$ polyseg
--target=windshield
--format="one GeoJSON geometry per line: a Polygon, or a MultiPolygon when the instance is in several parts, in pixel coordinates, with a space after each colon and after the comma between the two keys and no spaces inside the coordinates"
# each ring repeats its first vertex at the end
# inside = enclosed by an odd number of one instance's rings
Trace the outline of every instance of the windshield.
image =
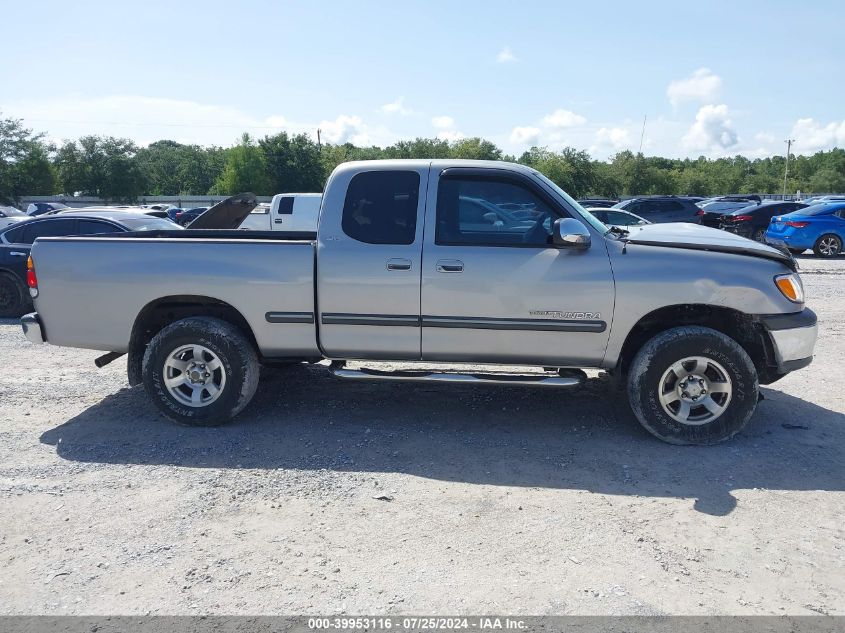
{"type": "Polygon", "coordinates": [[[581,219],[591,225],[594,229],[603,234],[607,232],[608,228],[590,213],[585,210],[579,203],[572,198],[552,181],[539,172],[535,170],[533,173],[545,184],[562,197],[566,202],[572,206],[581,217],[581,219]]]}
{"type": "Polygon", "coordinates": [[[142,219],[138,218],[128,219],[121,218],[119,221],[133,231],[169,230],[183,230],[185,228],[168,220],[151,216],[147,219],[142,219]]]}

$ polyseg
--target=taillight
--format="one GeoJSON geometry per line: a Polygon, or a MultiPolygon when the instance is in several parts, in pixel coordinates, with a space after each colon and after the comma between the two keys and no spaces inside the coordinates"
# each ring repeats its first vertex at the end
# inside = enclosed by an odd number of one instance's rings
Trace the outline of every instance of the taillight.
{"type": "Polygon", "coordinates": [[[785,222],[786,225],[795,228],[804,228],[809,225],[809,222],[792,221],[789,221],[785,222]]]}
{"type": "Polygon", "coordinates": [[[182,216],[183,214],[183,212],[177,212],[175,215],[176,218],[178,218],[182,216]]]}
{"type": "Polygon", "coordinates": [[[747,215],[740,215],[738,216],[733,216],[732,215],[733,221],[738,222],[751,221],[753,218],[753,216],[747,215]]]}
{"type": "Polygon", "coordinates": [[[32,257],[30,255],[27,259],[27,272],[26,274],[27,284],[29,288],[30,294],[33,298],[38,296],[38,287],[37,278],[32,257]]]}
{"type": "Polygon", "coordinates": [[[695,216],[701,216],[705,215],[705,211],[700,209],[696,211],[695,216]]]}

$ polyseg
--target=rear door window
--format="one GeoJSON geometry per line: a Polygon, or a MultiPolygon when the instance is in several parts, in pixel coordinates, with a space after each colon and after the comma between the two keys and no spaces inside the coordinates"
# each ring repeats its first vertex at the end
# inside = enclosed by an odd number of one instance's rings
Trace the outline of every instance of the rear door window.
{"type": "Polygon", "coordinates": [[[76,219],[58,219],[56,220],[47,220],[29,223],[24,230],[20,243],[31,244],[39,237],[62,236],[73,235],[76,230],[76,219]]]}
{"type": "Polygon", "coordinates": [[[356,174],[351,180],[347,190],[342,216],[342,230],[348,236],[358,241],[371,244],[411,245],[415,239],[419,193],[420,177],[416,171],[373,171],[356,174]]]}
{"type": "Polygon", "coordinates": [[[280,201],[278,209],[277,214],[282,215],[288,215],[293,213],[294,199],[293,197],[285,197],[280,199],[280,201]]]}

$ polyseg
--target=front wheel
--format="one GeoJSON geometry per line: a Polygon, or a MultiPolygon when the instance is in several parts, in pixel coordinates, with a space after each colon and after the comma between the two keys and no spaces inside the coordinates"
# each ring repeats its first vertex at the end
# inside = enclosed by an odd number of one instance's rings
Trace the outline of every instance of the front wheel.
{"type": "Polygon", "coordinates": [[[628,372],[628,395],[633,412],[644,428],[663,441],[674,444],[710,445],[727,440],[745,427],[756,408],[758,397],[758,377],[751,358],[736,341],[713,329],[697,326],[685,326],[664,331],[646,342],[634,358],[628,372]]]}
{"type": "Polygon", "coordinates": [[[259,377],[259,364],[254,347],[239,329],[226,321],[210,317],[192,317],[177,321],[165,327],[152,339],[144,355],[142,372],[145,389],[157,407],[170,418],[180,423],[197,426],[217,426],[230,420],[246,407],[256,391],[259,377]]]}
{"type": "Polygon", "coordinates": [[[838,256],[842,251],[842,241],[838,236],[831,234],[825,234],[818,238],[818,239],[813,247],[813,252],[817,257],[828,258],[833,258],[838,256]]]}

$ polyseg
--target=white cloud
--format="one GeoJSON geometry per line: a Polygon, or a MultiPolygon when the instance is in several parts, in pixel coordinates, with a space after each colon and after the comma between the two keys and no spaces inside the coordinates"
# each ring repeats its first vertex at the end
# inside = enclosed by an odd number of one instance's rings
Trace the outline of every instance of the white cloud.
{"type": "Polygon", "coordinates": [[[518,126],[513,128],[510,137],[510,142],[520,145],[531,145],[536,144],[539,139],[540,129],[535,127],[525,126],[518,126]]]}
{"type": "Polygon", "coordinates": [[[667,95],[673,106],[677,106],[680,102],[691,101],[706,102],[714,100],[718,95],[722,85],[722,79],[707,68],[701,68],[693,72],[691,76],[685,79],[672,81],[667,88],[667,95]]]}
{"type": "Polygon", "coordinates": [[[825,125],[811,118],[802,118],[795,123],[789,137],[795,139],[793,151],[810,154],[822,150],[827,150],[836,147],[845,147],[845,120],[832,122],[825,125]]]}
{"type": "Polygon", "coordinates": [[[384,114],[398,114],[402,116],[406,116],[413,114],[413,110],[405,107],[404,102],[404,97],[400,96],[393,102],[382,105],[380,109],[384,114]]]}
{"type": "Polygon", "coordinates": [[[769,145],[773,144],[776,140],[776,138],[773,134],[766,132],[758,132],[754,137],[755,140],[761,143],[769,145]]]}
{"type": "Polygon", "coordinates": [[[718,105],[706,105],[700,108],[696,116],[696,120],[682,138],[682,145],[687,149],[693,151],[703,151],[721,153],[734,146],[738,143],[738,137],[729,116],[728,107],[724,104],[718,105]]]}
{"type": "Polygon", "coordinates": [[[619,127],[602,127],[596,133],[596,144],[600,146],[610,148],[615,150],[619,150],[630,147],[631,141],[629,130],[619,127]]]}
{"type": "Polygon", "coordinates": [[[566,109],[558,109],[543,118],[543,123],[547,126],[554,128],[562,128],[571,127],[584,124],[588,120],[584,117],[566,109]]]}
{"type": "Polygon", "coordinates": [[[443,115],[445,116],[436,116],[431,119],[431,123],[435,128],[442,129],[449,129],[454,127],[455,121],[452,117],[443,115]]]}
{"type": "Polygon", "coordinates": [[[518,61],[518,58],[514,54],[509,46],[505,46],[497,55],[496,59],[498,63],[512,63],[518,61]]]}
{"type": "Polygon", "coordinates": [[[437,138],[441,140],[445,140],[451,142],[461,140],[467,137],[461,132],[456,130],[443,130],[437,134],[437,138]]]}
{"type": "Polygon", "coordinates": [[[334,120],[324,120],[320,122],[318,126],[324,139],[332,143],[342,144],[348,142],[360,145],[366,145],[370,143],[370,139],[367,133],[362,119],[358,116],[341,114],[334,120]]]}

